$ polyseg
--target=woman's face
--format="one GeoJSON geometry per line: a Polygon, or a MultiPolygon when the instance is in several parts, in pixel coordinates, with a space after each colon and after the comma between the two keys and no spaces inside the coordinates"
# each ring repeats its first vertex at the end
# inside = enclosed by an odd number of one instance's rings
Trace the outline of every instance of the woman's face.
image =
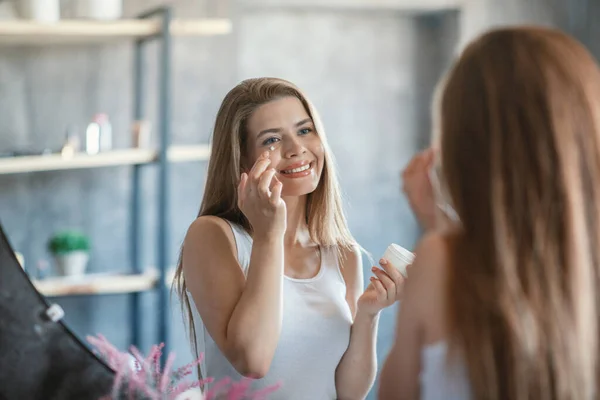
{"type": "Polygon", "coordinates": [[[259,106],[250,117],[247,124],[247,149],[250,168],[260,155],[268,150],[271,163],[270,167],[275,168],[277,178],[283,183],[282,196],[301,196],[312,192],[317,188],[322,172],[324,164],[324,148],[311,118],[300,100],[295,97],[290,96],[278,99],[259,106]]]}

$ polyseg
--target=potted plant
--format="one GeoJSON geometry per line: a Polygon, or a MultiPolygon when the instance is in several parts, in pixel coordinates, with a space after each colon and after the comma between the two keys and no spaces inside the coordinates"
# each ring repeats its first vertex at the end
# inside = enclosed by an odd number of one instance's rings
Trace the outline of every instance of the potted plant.
{"type": "Polygon", "coordinates": [[[58,232],[52,236],[48,242],[48,249],[54,257],[57,269],[59,274],[65,276],[80,276],[84,274],[86,269],[89,258],[89,251],[90,247],[88,237],[81,232],[70,230],[58,232]]]}

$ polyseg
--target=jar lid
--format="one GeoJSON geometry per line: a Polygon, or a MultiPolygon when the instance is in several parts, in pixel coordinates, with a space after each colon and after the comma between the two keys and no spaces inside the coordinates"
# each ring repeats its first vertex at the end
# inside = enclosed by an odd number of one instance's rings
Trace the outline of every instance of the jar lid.
{"type": "Polygon", "coordinates": [[[396,244],[392,243],[389,247],[390,252],[393,254],[405,263],[408,264],[412,264],[412,263],[414,259],[414,253],[411,252],[400,246],[396,244]]]}

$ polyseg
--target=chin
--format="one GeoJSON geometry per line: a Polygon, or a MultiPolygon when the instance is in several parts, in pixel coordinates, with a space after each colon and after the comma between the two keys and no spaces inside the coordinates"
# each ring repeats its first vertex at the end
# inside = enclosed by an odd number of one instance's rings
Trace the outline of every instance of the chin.
{"type": "Polygon", "coordinates": [[[302,196],[307,195],[315,191],[318,185],[316,184],[292,185],[294,184],[286,185],[284,184],[282,191],[282,197],[298,197],[302,196]]]}

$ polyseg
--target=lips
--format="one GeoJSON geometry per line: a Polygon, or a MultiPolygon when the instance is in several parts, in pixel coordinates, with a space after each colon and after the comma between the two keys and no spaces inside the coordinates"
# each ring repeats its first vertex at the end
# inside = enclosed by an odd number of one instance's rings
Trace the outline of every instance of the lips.
{"type": "Polygon", "coordinates": [[[303,161],[298,163],[292,164],[279,171],[280,175],[285,177],[292,178],[301,177],[306,176],[310,174],[313,167],[313,163],[308,161],[303,161]]]}

